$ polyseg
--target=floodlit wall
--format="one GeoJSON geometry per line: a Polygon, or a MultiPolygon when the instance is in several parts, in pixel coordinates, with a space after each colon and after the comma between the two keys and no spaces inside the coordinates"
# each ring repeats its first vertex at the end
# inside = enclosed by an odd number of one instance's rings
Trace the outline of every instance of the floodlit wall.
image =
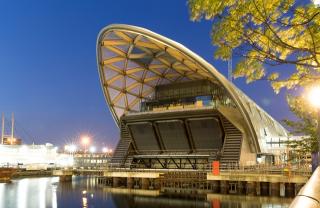
{"type": "Polygon", "coordinates": [[[60,166],[69,166],[73,164],[73,159],[71,155],[57,153],[57,147],[50,146],[44,145],[0,145],[0,166],[18,166],[22,168],[26,168],[31,165],[36,165],[36,164],[40,165],[46,165],[45,168],[49,167],[60,166]]]}

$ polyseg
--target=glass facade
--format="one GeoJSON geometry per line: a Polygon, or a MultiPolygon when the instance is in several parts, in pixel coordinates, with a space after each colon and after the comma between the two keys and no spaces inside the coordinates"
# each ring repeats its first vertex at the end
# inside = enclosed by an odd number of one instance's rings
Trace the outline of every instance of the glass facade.
{"type": "Polygon", "coordinates": [[[140,112],[153,111],[176,110],[181,109],[191,109],[207,107],[217,108],[218,105],[227,105],[235,107],[231,100],[227,95],[226,91],[218,85],[204,80],[197,81],[185,82],[183,83],[157,86],[155,90],[155,96],[147,101],[142,102],[140,112]]]}

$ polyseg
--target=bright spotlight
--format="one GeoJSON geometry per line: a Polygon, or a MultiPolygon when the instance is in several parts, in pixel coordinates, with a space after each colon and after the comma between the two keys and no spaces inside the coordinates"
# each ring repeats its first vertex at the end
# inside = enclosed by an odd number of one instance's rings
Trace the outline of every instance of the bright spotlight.
{"type": "Polygon", "coordinates": [[[320,6],[320,0],[313,0],[313,2],[316,6],[320,6]]]}
{"type": "Polygon", "coordinates": [[[316,86],[311,88],[310,87],[308,94],[308,99],[312,106],[316,107],[316,108],[320,109],[320,86],[316,86]]]}
{"type": "Polygon", "coordinates": [[[70,146],[69,145],[65,145],[64,148],[65,151],[70,151],[70,146]]]}
{"type": "Polygon", "coordinates": [[[73,145],[69,145],[69,151],[73,153],[74,151],[75,153],[77,149],[76,145],[72,144],[73,145]]]}
{"type": "Polygon", "coordinates": [[[88,136],[85,136],[81,137],[81,143],[86,146],[87,145],[90,143],[90,138],[88,136]]]}
{"type": "Polygon", "coordinates": [[[92,145],[89,149],[90,153],[95,153],[96,152],[96,148],[93,146],[92,145]]]}
{"type": "Polygon", "coordinates": [[[25,154],[29,149],[26,145],[22,145],[20,149],[20,151],[24,152],[25,154]]]}
{"type": "Polygon", "coordinates": [[[107,153],[109,151],[107,147],[103,147],[102,150],[103,153],[107,153]]]}

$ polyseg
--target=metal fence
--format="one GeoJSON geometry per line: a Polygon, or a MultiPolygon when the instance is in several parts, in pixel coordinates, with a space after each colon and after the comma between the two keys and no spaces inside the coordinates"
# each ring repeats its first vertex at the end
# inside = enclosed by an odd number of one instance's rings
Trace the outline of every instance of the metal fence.
{"type": "MultiPolygon", "coordinates": [[[[297,165],[284,164],[272,165],[253,165],[249,166],[241,165],[236,162],[223,163],[220,167],[220,173],[241,174],[250,174],[269,175],[273,175],[296,176],[305,176],[309,177],[312,173],[311,168],[309,164],[297,165]]],[[[212,164],[208,164],[205,168],[197,169],[152,169],[132,168],[130,163],[126,164],[125,163],[122,167],[121,164],[117,164],[113,163],[108,165],[108,171],[117,171],[122,172],[120,171],[131,172],[170,172],[179,171],[183,172],[187,171],[204,172],[208,172],[206,173],[212,172],[212,164]]]]}

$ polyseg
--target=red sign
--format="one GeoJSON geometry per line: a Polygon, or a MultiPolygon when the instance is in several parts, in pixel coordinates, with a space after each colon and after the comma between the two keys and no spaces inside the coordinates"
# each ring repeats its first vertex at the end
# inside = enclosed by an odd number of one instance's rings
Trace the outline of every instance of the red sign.
{"type": "Polygon", "coordinates": [[[210,207],[215,208],[220,208],[220,200],[218,199],[213,199],[212,202],[212,206],[210,207]]]}
{"type": "Polygon", "coordinates": [[[212,174],[215,175],[220,175],[220,162],[218,161],[213,161],[212,164],[212,174]]]}

